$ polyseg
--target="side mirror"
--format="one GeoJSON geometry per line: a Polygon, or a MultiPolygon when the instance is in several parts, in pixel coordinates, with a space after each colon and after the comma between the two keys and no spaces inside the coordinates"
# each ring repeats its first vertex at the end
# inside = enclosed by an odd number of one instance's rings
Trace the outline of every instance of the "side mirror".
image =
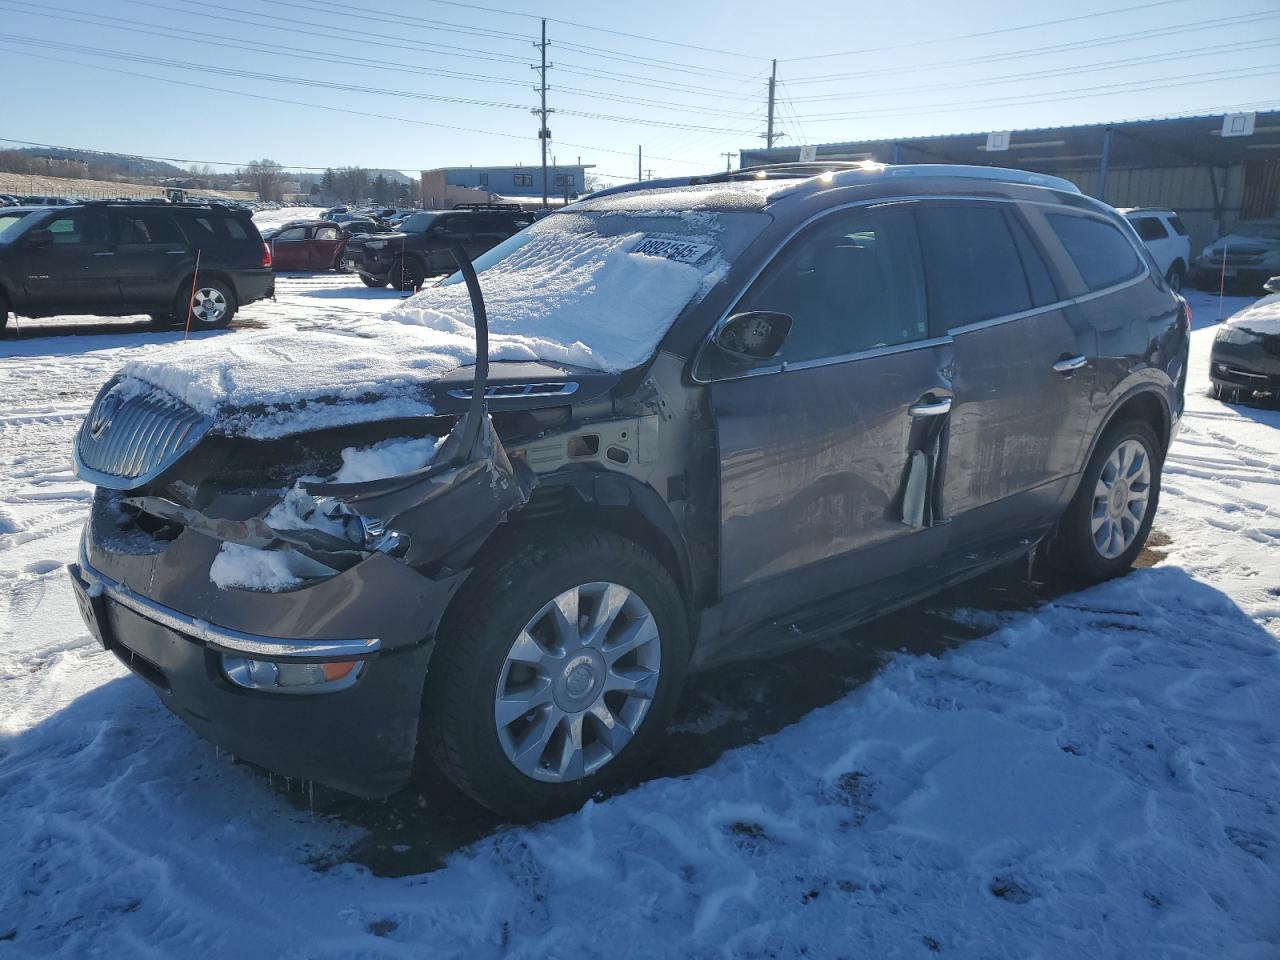
{"type": "Polygon", "coordinates": [[[1280,276],[1275,276],[1267,280],[1263,285],[1263,289],[1272,294],[1280,294],[1280,276]]]}
{"type": "Polygon", "coordinates": [[[732,363],[746,364],[772,358],[779,352],[793,324],[793,318],[788,314],[764,311],[751,311],[731,316],[715,335],[714,342],[719,349],[732,363]]]}
{"type": "Polygon", "coordinates": [[[51,245],[54,240],[52,232],[46,229],[37,229],[28,233],[25,237],[23,242],[25,247],[32,248],[37,248],[51,245]]]}

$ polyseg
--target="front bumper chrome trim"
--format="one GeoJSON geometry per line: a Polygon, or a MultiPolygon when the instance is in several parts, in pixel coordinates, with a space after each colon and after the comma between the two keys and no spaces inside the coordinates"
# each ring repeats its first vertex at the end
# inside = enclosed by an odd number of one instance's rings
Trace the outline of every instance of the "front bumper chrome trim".
{"type": "Polygon", "coordinates": [[[79,564],[82,576],[93,585],[100,586],[106,596],[143,617],[171,630],[196,638],[221,651],[270,660],[305,660],[350,659],[368,656],[380,650],[381,642],[378,638],[304,639],[282,638],[250,634],[211,624],[157,603],[140,595],[91,566],[82,545],[79,564]]]}

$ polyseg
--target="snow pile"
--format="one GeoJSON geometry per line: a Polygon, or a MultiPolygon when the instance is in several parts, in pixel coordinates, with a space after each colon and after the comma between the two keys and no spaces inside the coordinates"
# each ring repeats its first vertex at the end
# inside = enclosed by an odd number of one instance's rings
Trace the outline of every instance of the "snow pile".
{"type": "Polygon", "coordinates": [[[353,483],[366,482],[403,475],[423,468],[431,463],[445,437],[426,437],[418,439],[410,438],[390,439],[365,448],[346,447],[341,451],[342,465],[331,480],[338,483],[353,483]]]}
{"type": "MultiPolygon", "coordinates": [[[[356,320],[346,327],[273,329],[193,341],[145,351],[126,365],[122,374],[163,389],[199,411],[216,418],[215,430],[266,439],[321,427],[432,413],[424,388],[452,369],[474,362],[474,330],[470,304],[464,283],[432,286],[390,311],[387,320],[356,320]]],[[[724,262],[713,254],[697,266],[633,252],[646,235],[632,232],[608,237],[595,232],[588,217],[560,214],[531,227],[516,250],[480,275],[490,327],[491,360],[545,360],[609,371],[621,371],[646,362],[681,309],[720,277],[724,262]]],[[[713,244],[712,237],[688,237],[685,221],[672,217],[683,239],[713,244]]]]}

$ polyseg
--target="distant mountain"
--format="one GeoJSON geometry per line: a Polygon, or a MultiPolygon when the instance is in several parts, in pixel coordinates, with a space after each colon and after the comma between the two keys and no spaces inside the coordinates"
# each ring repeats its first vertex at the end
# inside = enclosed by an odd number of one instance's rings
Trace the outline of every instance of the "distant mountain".
{"type": "Polygon", "coordinates": [[[83,150],[40,147],[30,147],[13,151],[38,159],[48,159],[86,164],[95,170],[111,170],[123,176],[154,177],[172,177],[188,175],[186,170],[168,162],[135,158],[124,155],[83,150]]]}
{"type": "Polygon", "coordinates": [[[408,176],[399,170],[379,169],[370,169],[368,172],[370,180],[376,179],[379,174],[383,176],[389,181],[395,183],[417,183],[416,179],[408,176]]]}

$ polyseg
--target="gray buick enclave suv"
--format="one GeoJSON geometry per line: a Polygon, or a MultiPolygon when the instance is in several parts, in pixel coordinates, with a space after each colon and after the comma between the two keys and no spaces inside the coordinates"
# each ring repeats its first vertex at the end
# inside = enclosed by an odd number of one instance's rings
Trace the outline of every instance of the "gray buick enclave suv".
{"type": "Polygon", "coordinates": [[[243,333],[134,362],[104,387],[75,441],[79,474],[99,486],[72,576],[89,627],[183,719],[207,738],[262,766],[366,796],[384,796],[405,784],[420,745],[478,802],[516,819],[553,815],[636,773],[671,715],[687,673],[732,658],[767,655],[853,626],[1033,551],[1080,584],[1122,574],[1141,550],[1157,507],[1162,461],[1183,409],[1190,316],[1120,215],[1057,178],[983,167],[789,164],[612,190],[586,198],[505,241],[456,273],[376,321],[332,331],[243,333]]]}

